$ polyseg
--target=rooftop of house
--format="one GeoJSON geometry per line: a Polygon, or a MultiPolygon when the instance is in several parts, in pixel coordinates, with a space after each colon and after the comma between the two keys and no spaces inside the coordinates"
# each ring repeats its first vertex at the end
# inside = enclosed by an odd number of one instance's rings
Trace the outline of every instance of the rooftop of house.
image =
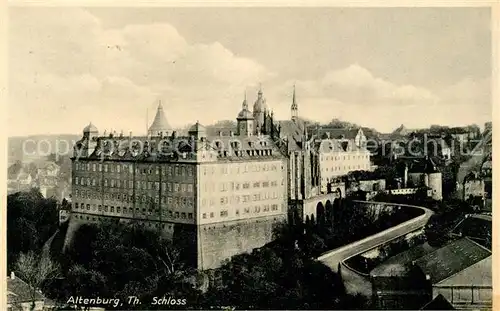
{"type": "Polygon", "coordinates": [[[416,260],[415,265],[419,267],[427,275],[429,275],[432,283],[436,284],[490,256],[492,252],[466,237],[455,241],[454,241],[416,260]]]}
{"type": "Polygon", "coordinates": [[[45,300],[45,297],[41,293],[37,291],[33,291],[33,288],[24,281],[18,277],[12,272],[10,277],[8,277],[7,282],[7,296],[8,304],[20,303],[33,301],[34,297],[36,301],[45,300]]]}
{"type": "Polygon", "coordinates": [[[439,294],[433,299],[422,307],[420,310],[455,310],[455,309],[451,304],[443,295],[439,294]]]}
{"type": "MultiPolygon", "coordinates": [[[[201,143],[196,141],[190,136],[182,136],[154,137],[143,136],[135,137],[98,137],[96,147],[92,154],[87,158],[92,159],[99,159],[103,157],[108,160],[137,161],[169,161],[182,159],[194,159],[196,152],[205,151],[214,154],[217,160],[247,160],[262,157],[282,158],[279,147],[270,136],[266,135],[242,136],[207,136],[201,143]]],[[[81,142],[85,146],[85,141],[81,142]]]]}
{"type": "Polygon", "coordinates": [[[482,286],[492,286],[492,256],[490,256],[454,274],[436,284],[438,286],[450,286],[448,285],[457,286],[477,285],[482,286]]]}
{"type": "Polygon", "coordinates": [[[337,139],[355,139],[360,130],[361,129],[355,128],[338,128],[325,126],[317,127],[312,126],[309,130],[311,134],[315,134],[317,136],[324,139],[326,138],[337,139]]]}

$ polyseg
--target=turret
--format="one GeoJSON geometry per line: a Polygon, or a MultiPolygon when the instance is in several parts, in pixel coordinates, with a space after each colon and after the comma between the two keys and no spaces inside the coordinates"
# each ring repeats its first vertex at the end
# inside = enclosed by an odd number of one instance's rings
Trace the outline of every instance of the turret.
{"type": "Polygon", "coordinates": [[[257,99],[254,104],[253,109],[253,114],[255,129],[254,133],[255,132],[256,134],[261,132],[264,128],[264,120],[265,112],[267,109],[266,105],[266,101],[263,96],[262,88],[260,88],[257,95],[257,99]]]}
{"type": "Polygon", "coordinates": [[[166,136],[172,133],[172,128],[168,122],[165,116],[161,102],[159,102],[156,115],[154,120],[148,130],[148,136],[166,136]]]}
{"type": "Polygon", "coordinates": [[[249,112],[246,96],[246,92],[245,95],[244,100],[242,104],[242,109],[239,113],[237,117],[237,135],[246,136],[251,136],[254,132],[254,117],[250,111],[249,112]]]}

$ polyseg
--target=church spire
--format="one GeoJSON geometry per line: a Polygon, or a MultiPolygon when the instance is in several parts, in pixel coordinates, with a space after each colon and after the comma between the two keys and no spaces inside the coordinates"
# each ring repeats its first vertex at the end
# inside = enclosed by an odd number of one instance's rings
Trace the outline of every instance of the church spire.
{"type": "Polygon", "coordinates": [[[298,118],[298,106],[296,100],[296,94],[295,85],[294,83],[293,88],[292,102],[291,109],[291,114],[292,120],[294,120],[298,118]]]}
{"type": "Polygon", "coordinates": [[[247,94],[245,89],[244,96],[244,100],[242,104],[242,109],[247,110],[248,110],[247,98],[247,94]]]}

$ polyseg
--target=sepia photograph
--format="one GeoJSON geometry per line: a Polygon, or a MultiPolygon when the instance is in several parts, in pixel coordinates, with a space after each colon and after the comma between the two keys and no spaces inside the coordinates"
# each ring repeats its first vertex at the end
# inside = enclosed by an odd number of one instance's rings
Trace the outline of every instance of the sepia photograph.
{"type": "Polygon", "coordinates": [[[25,311],[58,310],[493,310],[492,260],[493,166],[494,18],[492,6],[389,7],[252,5],[188,6],[118,5],[105,6],[11,5],[7,8],[7,54],[6,169],[4,305],[0,309],[25,311]]]}

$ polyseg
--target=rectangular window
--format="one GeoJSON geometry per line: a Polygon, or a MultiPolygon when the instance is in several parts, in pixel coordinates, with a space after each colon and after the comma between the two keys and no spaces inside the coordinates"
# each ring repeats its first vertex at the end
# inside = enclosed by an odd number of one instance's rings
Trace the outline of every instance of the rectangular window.
{"type": "Polygon", "coordinates": [[[192,184],[188,184],[188,192],[193,192],[193,185],[192,184]]]}
{"type": "Polygon", "coordinates": [[[157,167],[156,165],[155,170],[156,175],[158,175],[160,173],[158,165],[157,167]]]}
{"type": "Polygon", "coordinates": [[[228,211],[221,211],[220,214],[221,217],[225,217],[228,216],[228,211]]]}
{"type": "Polygon", "coordinates": [[[106,204],[104,207],[104,212],[108,212],[108,207],[106,204]]]}
{"type": "Polygon", "coordinates": [[[175,218],[179,218],[179,212],[175,212],[175,218]]]}
{"type": "Polygon", "coordinates": [[[120,213],[121,212],[121,208],[119,207],[117,207],[117,213],[120,213]]]}
{"type": "Polygon", "coordinates": [[[106,163],[104,166],[104,172],[108,172],[108,166],[106,163]]]}
{"type": "Polygon", "coordinates": [[[182,192],[186,192],[186,185],[185,184],[181,184],[181,190],[182,192]]]}
{"type": "Polygon", "coordinates": [[[188,171],[188,176],[192,176],[193,174],[193,168],[189,166],[187,169],[188,171]]]}
{"type": "Polygon", "coordinates": [[[114,206],[111,206],[110,208],[110,212],[113,213],[114,213],[114,206]]]}
{"type": "Polygon", "coordinates": [[[182,219],[186,219],[186,213],[184,212],[183,211],[181,215],[182,219]]]}
{"type": "Polygon", "coordinates": [[[213,218],[214,217],[214,213],[212,211],[210,214],[210,218],[213,218]]]}
{"type": "Polygon", "coordinates": [[[203,213],[202,216],[203,219],[206,219],[206,215],[207,217],[206,213],[203,213]]]}

